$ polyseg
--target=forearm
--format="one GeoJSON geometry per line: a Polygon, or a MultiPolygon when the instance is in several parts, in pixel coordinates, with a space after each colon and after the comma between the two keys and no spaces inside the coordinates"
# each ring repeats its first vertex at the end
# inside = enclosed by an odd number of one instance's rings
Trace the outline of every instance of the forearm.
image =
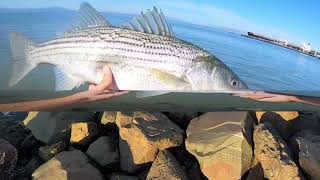
{"type": "Polygon", "coordinates": [[[307,104],[316,106],[320,106],[320,98],[305,97],[303,96],[296,96],[292,98],[292,101],[297,102],[299,102],[307,104]]]}

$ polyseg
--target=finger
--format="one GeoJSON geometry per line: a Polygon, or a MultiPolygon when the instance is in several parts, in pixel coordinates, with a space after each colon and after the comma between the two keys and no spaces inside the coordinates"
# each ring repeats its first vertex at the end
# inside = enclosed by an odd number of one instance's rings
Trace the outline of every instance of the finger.
{"type": "Polygon", "coordinates": [[[111,70],[109,66],[104,66],[103,69],[103,73],[104,73],[102,81],[98,84],[96,85],[94,89],[99,90],[112,89],[113,79],[112,71],[111,70]]]}

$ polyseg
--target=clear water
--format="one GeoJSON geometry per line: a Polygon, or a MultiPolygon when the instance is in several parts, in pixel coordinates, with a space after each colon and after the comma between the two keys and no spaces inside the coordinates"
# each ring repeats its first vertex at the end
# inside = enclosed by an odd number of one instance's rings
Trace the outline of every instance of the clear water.
{"type": "MultiPolygon", "coordinates": [[[[226,31],[221,28],[208,27],[191,24],[169,18],[169,20],[177,37],[193,43],[209,51],[220,59],[226,64],[248,84],[251,89],[297,92],[298,91],[307,94],[310,92],[320,92],[320,60],[300,53],[277,46],[244,37],[239,34],[226,31]]],[[[8,33],[13,32],[18,32],[23,34],[36,42],[42,42],[54,37],[58,34],[62,33],[72,25],[76,12],[57,8],[39,10],[8,10],[0,9],[0,89],[8,89],[8,81],[11,71],[11,52],[8,39],[8,33]]],[[[34,70],[20,83],[14,88],[31,89],[43,89],[52,88],[54,83],[52,68],[48,65],[43,65],[34,70]]],[[[114,25],[119,25],[130,20],[132,15],[109,13],[103,13],[114,25]]]]}

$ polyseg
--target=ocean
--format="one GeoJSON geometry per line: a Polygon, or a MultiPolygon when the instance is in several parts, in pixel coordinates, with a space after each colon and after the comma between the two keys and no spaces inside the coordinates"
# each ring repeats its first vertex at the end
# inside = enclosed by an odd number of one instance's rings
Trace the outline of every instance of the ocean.
{"type": "MultiPolygon", "coordinates": [[[[207,50],[217,57],[233,70],[251,89],[258,90],[288,92],[296,92],[307,95],[311,93],[320,92],[320,60],[295,51],[289,50],[285,48],[252,39],[243,36],[239,33],[224,28],[203,26],[184,22],[176,19],[168,18],[176,37],[193,43],[207,50]]],[[[8,81],[11,71],[11,52],[8,39],[8,33],[13,32],[19,32],[36,42],[42,42],[48,40],[65,31],[71,28],[74,23],[76,12],[59,8],[49,8],[45,9],[0,9],[0,90],[4,89],[8,90],[8,81]]],[[[13,88],[16,89],[37,90],[46,89],[52,89],[54,85],[54,79],[51,65],[41,65],[35,69],[13,88]]],[[[134,15],[115,13],[102,13],[113,25],[117,26],[130,20],[134,15]]]]}

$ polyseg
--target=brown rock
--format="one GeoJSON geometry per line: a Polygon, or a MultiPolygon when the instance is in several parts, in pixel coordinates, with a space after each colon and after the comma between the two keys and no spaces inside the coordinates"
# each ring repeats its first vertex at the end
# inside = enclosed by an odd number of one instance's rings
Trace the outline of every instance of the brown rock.
{"type": "MultiPolygon", "coordinates": [[[[272,111],[272,112],[277,114],[284,120],[289,121],[293,120],[299,116],[299,113],[295,111],[272,111]]],[[[258,120],[259,123],[261,118],[266,112],[267,111],[265,111],[257,111],[256,114],[256,116],[258,120]]]]}
{"type": "Polygon", "coordinates": [[[60,153],[50,160],[41,166],[33,172],[32,177],[33,180],[89,180],[87,179],[94,180],[102,180],[104,179],[101,173],[89,163],[89,160],[85,154],[78,150],[73,151],[68,151],[70,152],[65,151],[60,153]]]}
{"type": "Polygon", "coordinates": [[[6,180],[11,178],[13,174],[12,174],[17,162],[18,156],[18,152],[14,146],[13,146],[7,141],[3,139],[0,139],[0,179],[6,180]]]}
{"type": "Polygon", "coordinates": [[[115,163],[119,161],[119,154],[118,143],[114,143],[116,142],[110,137],[104,136],[102,137],[101,137],[90,145],[86,153],[90,157],[101,166],[107,166],[107,165],[115,163]]]}
{"type": "Polygon", "coordinates": [[[93,117],[94,117],[92,112],[39,112],[33,117],[34,118],[29,120],[27,127],[31,130],[33,135],[39,140],[47,144],[52,144],[58,142],[62,140],[66,141],[70,139],[70,127],[72,123],[81,122],[94,121],[93,117]]]}
{"type": "Polygon", "coordinates": [[[44,146],[40,147],[38,153],[39,157],[41,157],[41,159],[45,161],[49,161],[52,158],[57,154],[63,151],[66,147],[66,143],[64,141],[60,141],[60,142],[53,144],[49,146],[44,146]]]}
{"type": "Polygon", "coordinates": [[[75,123],[71,125],[71,134],[70,143],[78,145],[83,145],[83,146],[87,145],[93,141],[95,137],[99,134],[98,125],[93,122],[84,122],[80,123],[75,123]]]}
{"type": "Polygon", "coordinates": [[[254,131],[254,136],[253,136],[255,147],[254,154],[261,164],[265,175],[268,179],[273,180],[285,180],[300,179],[304,179],[300,171],[297,166],[294,162],[291,157],[291,153],[287,146],[286,142],[282,138],[276,130],[269,122],[264,122],[257,125],[254,131]]]}
{"type": "Polygon", "coordinates": [[[198,159],[201,169],[208,179],[217,179],[221,180],[226,179],[240,179],[244,173],[251,168],[252,160],[252,150],[251,146],[252,142],[252,133],[254,122],[248,112],[210,112],[192,120],[187,130],[186,149],[198,159]]]}
{"type": "Polygon", "coordinates": [[[320,155],[319,157],[320,151],[320,135],[312,133],[313,132],[307,131],[302,131],[292,138],[298,149],[297,152],[300,165],[305,172],[310,176],[310,179],[319,180],[320,178],[320,155]]]}
{"type": "Polygon", "coordinates": [[[105,125],[111,123],[115,123],[116,117],[117,112],[111,112],[108,111],[104,112],[101,118],[100,122],[105,125]]]}
{"type": "Polygon", "coordinates": [[[127,113],[119,112],[117,115],[116,122],[119,129],[120,138],[119,142],[120,154],[120,162],[122,170],[129,172],[134,172],[142,167],[147,163],[149,163],[153,161],[159,149],[164,149],[180,145],[183,141],[182,130],[178,126],[173,123],[164,115],[160,113],[147,113],[141,112],[127,113]]]}
{"type": "Polygon", "coordinates": [[[164,179],[177,180],[187,180],[189,179],[186,174],[177,161],[173,155],[167,150],[161,150],[154,161],[150,170],[147,177],[147,180],[160,180],[164,179]]]}

